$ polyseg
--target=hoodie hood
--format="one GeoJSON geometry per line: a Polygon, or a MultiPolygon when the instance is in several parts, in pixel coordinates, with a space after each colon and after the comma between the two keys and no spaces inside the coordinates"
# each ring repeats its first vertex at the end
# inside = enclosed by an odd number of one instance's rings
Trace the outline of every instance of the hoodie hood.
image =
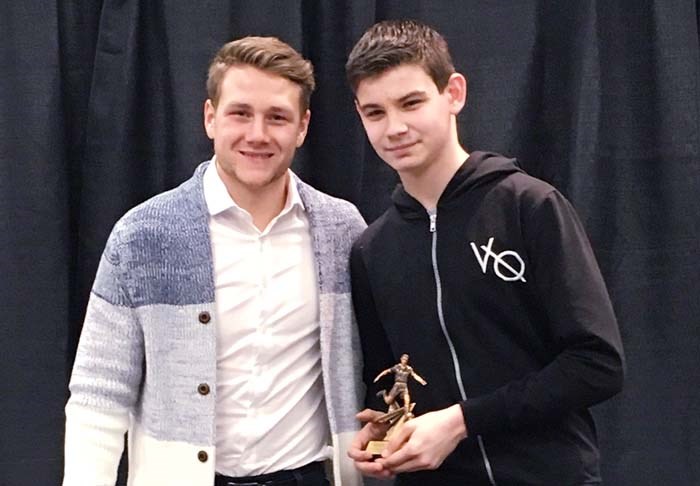
{"type": "MultiPolygon", "coordinates": [[[[438,201],[437,208],[448,207],[464,193],[486,184],[492,184],[516,172],[523,172],[515,159],[506,158],[496,153],[475,151],[469,156],[456,172],[445,188],[438,201]]],[[[424,207],[404,189],[403,184],[398,184],[392,195],[392,200],[397,209],[402,216],[409,219],[420,218],[425,218],[427,213],[424,207]]]]}

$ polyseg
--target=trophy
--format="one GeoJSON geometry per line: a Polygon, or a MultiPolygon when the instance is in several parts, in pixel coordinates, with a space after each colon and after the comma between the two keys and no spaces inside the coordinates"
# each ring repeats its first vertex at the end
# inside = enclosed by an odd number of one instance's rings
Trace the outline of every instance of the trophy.
{"type": "Polygon", "coordinates": [[[365,449],[375,456],[380,456],[391,436],[395,433],[409,420],[414,417],[412,412],[415,406],[411,401],[408,386],[408,378],[411,377],[424,386],[428,383],[414,371],[412,367],[408,365],[409,358],[409,354],[403,354],[400,358],[400,362],[392,367],[386,369],[377,375],[373,381],[375,383],[384,376],[391,373],[394,373],[394,385],[388,393],[384,390],[379,391],[376,395],[382,397],[388,408],[387,412],[373,421],[376,423],[389,423],[390,426],[382,440],[370,441],[365,449]],[[399,396],[401,400],[401,406],[398,402],[399,396]]]}

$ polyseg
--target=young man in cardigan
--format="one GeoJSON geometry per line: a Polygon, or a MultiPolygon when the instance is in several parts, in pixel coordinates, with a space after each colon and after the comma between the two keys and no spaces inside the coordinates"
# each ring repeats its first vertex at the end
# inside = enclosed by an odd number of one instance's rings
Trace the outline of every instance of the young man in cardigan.
{"type": "MultiPolygon", "coordinates": [[[[624,366],[620,335],[608,294],[586,235],[570,203],[553,187],[524,173],[512,159],[485,152],[466,153],[458,138],[456,117],[466,103],[467,79],[455,71],[444,38],[430,27],[413,21],[386,21],[371,27],[353,48],[346,66],[359,114],[370,142],[380,157],[398,173],[402,184],[393,192],[393,205],[365,231],[352,248],[352,287],[365,360],[364,379],[371,386],[372,377],[406,352],[429,384],[413,392],[416,416],[391,438],[381,457],[375,460],[364,448],[369,441],[381,438],[385,427],[370,422],[356,437],[349,453],[363,473],[384,478],[398,473],[397,485],[588,485],[600,483],[599,457],[595,428],[589,408],[621,390],[624,366]]],[[[378,414],[368,410],[358,416],[367,422],[378,414]]],[[[368,406],[375,393],[368,389],[368,406]]]]}
{"type": "Polygon", "coordinates": [[[352,311],[348,262],[351,244],[366,226],[355,206],[324,194],[303,183],[289,169],[296,149],[304,142],[310,118],[309,102],[314,86],[312,66],[291,47],[274,38],[248,37],[225,44],[210,65],[204,114],[205,130],[214,145],[214,158],[201,164],[189,181],[130,210],[115,226],[106,245],[93,287],[70,384],[71,395],[66,407],[65,486],[114,485],[126,431],[129,439],[129,486],[254,484],[320,486],[327,484],[324,462],[331,459],[335,485],[357,485],[362,480],[344,451],[357,428],[354,414],[365,392],[359,375],[361,354],[352,311]]]}

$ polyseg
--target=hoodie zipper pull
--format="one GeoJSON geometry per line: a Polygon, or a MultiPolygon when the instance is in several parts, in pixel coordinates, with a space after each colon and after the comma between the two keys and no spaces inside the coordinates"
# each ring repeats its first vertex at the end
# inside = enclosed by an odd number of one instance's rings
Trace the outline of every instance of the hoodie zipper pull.
{"type": "Polygon", "coordinates": [[[436,231],[436,222],[437,214],[435,213],[431,213],[429,212],[430,225],[429,229],[430,233],[435,233],[436,231]]]}

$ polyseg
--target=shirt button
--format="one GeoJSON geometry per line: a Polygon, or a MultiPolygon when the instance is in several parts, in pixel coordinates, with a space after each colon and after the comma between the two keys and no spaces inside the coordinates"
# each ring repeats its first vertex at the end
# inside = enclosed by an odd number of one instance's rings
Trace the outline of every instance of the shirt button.
{"type": "Polygon", "coordinates": [[[203,383],[198,386],[198,391],[201,395],[205,395],[209,394],[210,390],[209,384],[203,383]]]}
{"type": "Polygon", "coordinates": [[[197,455],[198,460],[203,463],[208,461],[208,454],[204,451],[199,451],[197,455]]]}
{"type": "Polygon", "coordinates": [[[205,324],[209,323],[211,319],[210,313],[206,311],[202,311],[204,312],[200,312],[198,318],[200,323],[205,324]]]}

